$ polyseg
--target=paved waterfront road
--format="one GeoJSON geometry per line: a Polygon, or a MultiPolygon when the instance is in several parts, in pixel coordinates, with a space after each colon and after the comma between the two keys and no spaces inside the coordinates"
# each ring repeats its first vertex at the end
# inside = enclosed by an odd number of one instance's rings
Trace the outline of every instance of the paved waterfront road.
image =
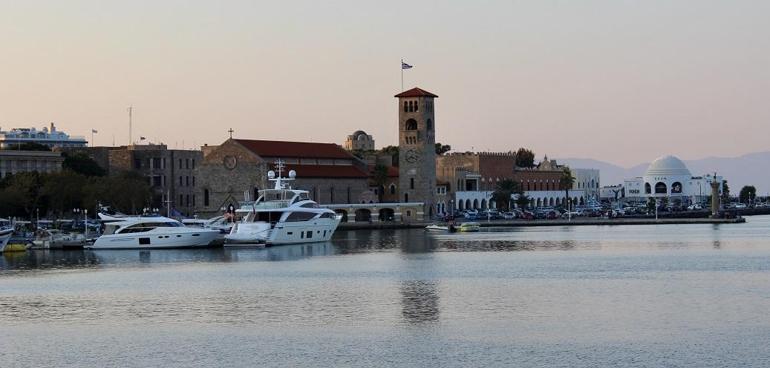
{"type": "Polygon", "coordinates": [[[427,235],[421,230],[339,232],[332,243],[250,250],[36,252],[0,256],[0,367],[184,367],[193,366],[248,367],[256,366],[443,367],[493,366],[546,367],[763,367],[770,366],[770,217],[752,217],[747,224],[574,227],[495,229],[476,234],[427,235]]]}

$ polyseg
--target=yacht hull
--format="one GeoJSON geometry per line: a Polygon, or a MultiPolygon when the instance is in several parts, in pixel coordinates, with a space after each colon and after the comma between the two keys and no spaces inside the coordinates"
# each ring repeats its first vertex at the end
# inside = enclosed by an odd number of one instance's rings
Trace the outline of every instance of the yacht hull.
{"type": "Polygon", "coordinates": [[[244,244],[252,244],[259,243],[269,245],[278,245],[323,242],[330,240],[339,223],[339,219],[317,219],[312,221],[300,222],[285,222],[277,224],[274,228],[269,229],[270,224],[257,222],[244,224],[245,223],[238,224],[226,238],[226,242],[225,246],[236,246],[244,244]]]}
{"type": "Polygon", "coordinates": [[[201,230],[179,233],[160,233],[156,234],[148,233],[137,233],[106,235],[102,236],[95,241],[94,244],[86,247],[92,249],[154,249],[177,248],[187,248],[206,247],[215,244],[219,238],[219,232],[212,230],[201,230]]]}
{"type": "Polygon", "coordinates": [[[1,252],[5,251],[9,241],[13,233],[13,230],[9,229],[8,230],[0,231],[0,252],[1,252]]]}

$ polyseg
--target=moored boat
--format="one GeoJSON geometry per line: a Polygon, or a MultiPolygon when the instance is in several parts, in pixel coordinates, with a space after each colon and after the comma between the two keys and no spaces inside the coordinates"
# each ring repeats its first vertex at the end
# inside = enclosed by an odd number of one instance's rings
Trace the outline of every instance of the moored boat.
{"type": "Polygon", "coordinates": [[[256,202],[244,205],[236,211],[236,216],[243,218],[233,226],[229,234],[225,236],[225,246],[252,245],[271,245],[322,242],[330,240],[341,220],[340,216],[330,209],[320,208],[317,203],[309,199],[309,191],[292,189],[286,185],[285,181],[295,180],[296,174],[293,170],[289,171],[289,179],[281,176],[284,166],[282,162],[278,161],[276,166],[278,173],[268,171],[268,180],[275,181],[274,189],[260,190],[256,202]]]}
{"type": "Polygon", "coordinates": [[[160,216],[149,216],[147,217],[129,217],[104,224],[105,232],[90,245],[86,245],[86,248],[95,249],[142,249],[203,247],[216,244],[220,234],[217,230],[194,228],[188,228],[178,221],[160,216]]]}

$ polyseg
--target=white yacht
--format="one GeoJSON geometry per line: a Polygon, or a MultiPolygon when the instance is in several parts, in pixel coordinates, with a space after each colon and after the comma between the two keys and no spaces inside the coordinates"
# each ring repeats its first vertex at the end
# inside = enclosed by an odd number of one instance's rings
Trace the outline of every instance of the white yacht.
{"type": "Polygon", "coordinates": [[[182,222],[185,226],[192,227],[211,229],[220,231],[220,233],[226,234],[230,232],[234,224],[232,221],[225,216],[217,216],[210,219],[183,219],[182,222]]]}
{"type": "Polygon", "coordinates": [[[4,251],[8,243],[14,232],[14,229],[9,220],[5,219],[0,219],[0,253],[4,251]]]}
{"type": "Polygon", "coordinates": [[[285,166],[278,160],[277,165],[278,175],[272,170],[268,172],[268,180],[275,181],[274,189],[260,190],[256,201],[244,205],[236,211],[236,217],[243,219],[233,226],[229,234],[225,236],[225,246],[232,246],[258,244],[272,245],[321,242],[330,240],[341,220],[340,216],[330,209],[320,208],[316,202],[309,199],[308,191],[291,189],[285,182],[293,180],[297,176],[294,170],[289,171],[289,178],[280,177],[285,166]]]}
{"type": "Polygon", "coordinates": [[[210,245],[218,240],[220,232],[215,230],[196,228],[188,228],[176,220],[160,216],[153,216],[149,217],[128,217],[104,223],[104,232],[93,244],[85,247],[93,249],[140,249],[173,248],[204,247],[210,245]]]}

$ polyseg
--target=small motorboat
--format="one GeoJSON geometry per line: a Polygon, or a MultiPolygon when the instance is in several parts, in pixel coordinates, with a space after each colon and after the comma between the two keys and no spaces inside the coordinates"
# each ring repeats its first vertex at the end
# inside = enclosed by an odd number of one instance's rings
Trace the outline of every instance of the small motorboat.
{"type": "Polygon", "coordinates": [[[443,226],[435,224],[430,225],[426,226],[425,230],[427,231],[438,232],[447,232],[449,231],[449,227],[447,226],[443,226]]]}
{"type": "Polygon", "coordinates": [[[481,227],[479,223],[475,222],[465,222],[458,226],[457,231],[464,232],[479,232],[481,227]]]}

